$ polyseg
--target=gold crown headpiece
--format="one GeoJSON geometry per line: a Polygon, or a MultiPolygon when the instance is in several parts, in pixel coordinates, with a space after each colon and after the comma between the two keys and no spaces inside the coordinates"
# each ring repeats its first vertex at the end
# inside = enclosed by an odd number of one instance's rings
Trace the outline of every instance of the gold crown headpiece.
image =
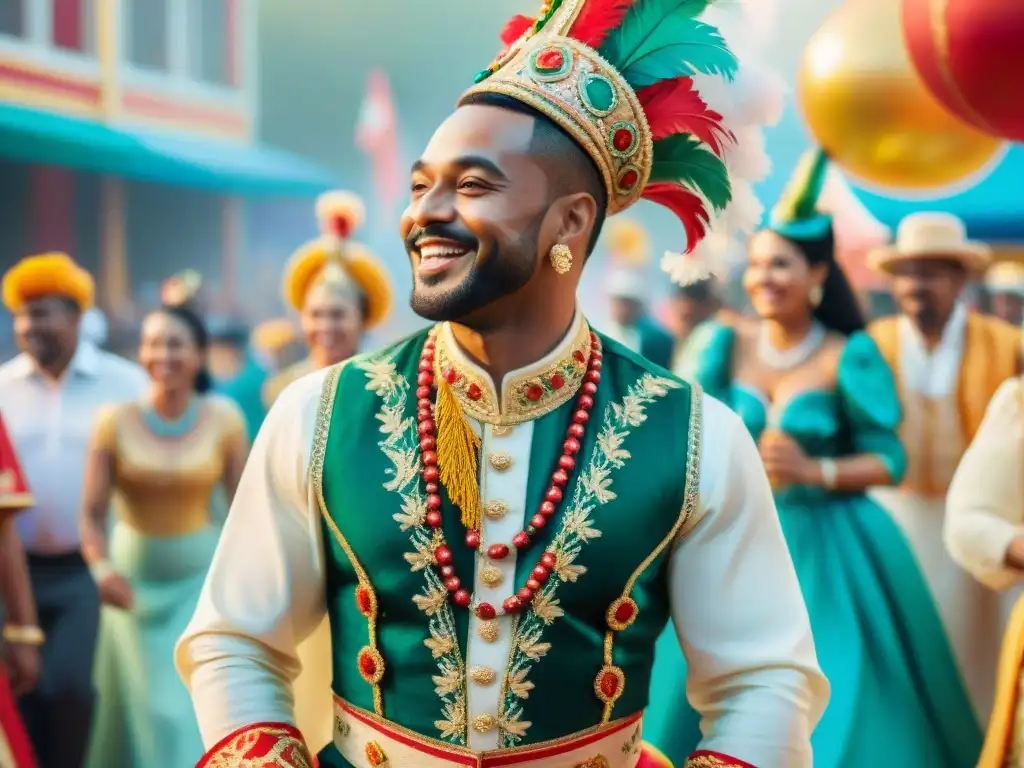
{"type": "Polygon", "coordinates": [[[489,67],[478,75],[476,84],[461,97],[460,104],[479,94],[491,93],[511,97],[535,109],[569,133],[599,168],[608,196],[608,215],[619,213],[643,198],[667,207],[681,220],[687,235],[686,253],[691,253],[705,235],[714,214],[723,210],[732,200],[731,174],[724,155],[737,139],[720,112],[710,109],[695,85],[703,75],[732,80],[739,65],[716,27],[701,18],[712,0],[547,0],[536,18],[515,17],[501,35],[507,47],[489,67]]]}

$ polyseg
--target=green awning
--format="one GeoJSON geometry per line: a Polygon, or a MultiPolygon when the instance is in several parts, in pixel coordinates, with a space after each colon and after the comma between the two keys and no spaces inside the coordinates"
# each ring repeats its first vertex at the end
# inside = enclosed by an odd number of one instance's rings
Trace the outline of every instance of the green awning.
{"type": "Polygon", "coordinates": [[[0,155],[21,162],[54,165],[153,183],[204,189],[231,195],[296,197],[313,196],[340,184],[333,174],[310,162],[288,152],[258,145],[249,145],[153,130],[121,127],[0,102],[0,155]]]}

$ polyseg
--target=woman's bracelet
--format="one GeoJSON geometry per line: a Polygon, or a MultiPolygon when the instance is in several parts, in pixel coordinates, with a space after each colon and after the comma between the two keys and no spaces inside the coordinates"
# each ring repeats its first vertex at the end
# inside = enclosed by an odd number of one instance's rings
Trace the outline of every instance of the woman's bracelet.
{"type": "Polygon", "coordinates": [[[36,646],[42,646],[45,641],[45,635],[41,629],[37,626],[26,626],[9,624],[4,626],[2,634],[4,641],[10,644],[36,646]]]}
{"type": "Polygon", "coordinates": [[[839,474],[837,463],[834,459],[819,459],[819,468],[822,480],[822,484],[824,488],[831,491],[835,490],[838,484],[839,474]]]}

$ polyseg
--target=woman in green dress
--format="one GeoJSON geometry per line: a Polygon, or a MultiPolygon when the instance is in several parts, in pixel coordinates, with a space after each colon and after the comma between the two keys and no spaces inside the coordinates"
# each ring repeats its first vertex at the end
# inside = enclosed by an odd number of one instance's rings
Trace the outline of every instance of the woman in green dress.
{"type": "MultiPolygon", "coordinates": [[[[720,328],[704,350],[696,377],[710,394],[731,405],[757,439],[808,609],[820,664],[832,686],[831,702],[812,737],[816,768],[854,768],[882,760],[886,765],[966,768],[975,762],[983,740],[935,605],[908,542],[888,514],[865,495],[868,487],[898,483],[905,470],[905,455],[896,433],[901,414],[894,380],[873,341],[864,333],[860,307],[836,260],[831,219],[815,210],[828,161],[820,151],[806,157],[786,195],[773,213],[771,226],[752,237],[744,283],[760,321],[747,329],[720,328]]],[[[674,637],[666,634],[659,643],[644,737],[680,763],[699,740],[699,717],[684,699],[686,664],[674,637]]],[[[714,702],[698,702],[706,711],[714,702]]]]}

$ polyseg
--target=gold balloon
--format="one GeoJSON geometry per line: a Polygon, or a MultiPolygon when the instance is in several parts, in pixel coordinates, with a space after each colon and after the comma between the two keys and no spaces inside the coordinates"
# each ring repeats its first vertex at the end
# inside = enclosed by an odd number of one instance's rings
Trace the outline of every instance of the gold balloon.
{"type": "Polygon", "coordinates": [[[903,47],[899,0],[846,0],[811,38],[803,54],[798,75],[798,96],[807,123],[816,141],[847,174],[866,183],[897,190],[922,192],[956,184],[986,168],[1002,150],[1001,142],[966,125],[948,113],[921,84],[903,47]]]}

